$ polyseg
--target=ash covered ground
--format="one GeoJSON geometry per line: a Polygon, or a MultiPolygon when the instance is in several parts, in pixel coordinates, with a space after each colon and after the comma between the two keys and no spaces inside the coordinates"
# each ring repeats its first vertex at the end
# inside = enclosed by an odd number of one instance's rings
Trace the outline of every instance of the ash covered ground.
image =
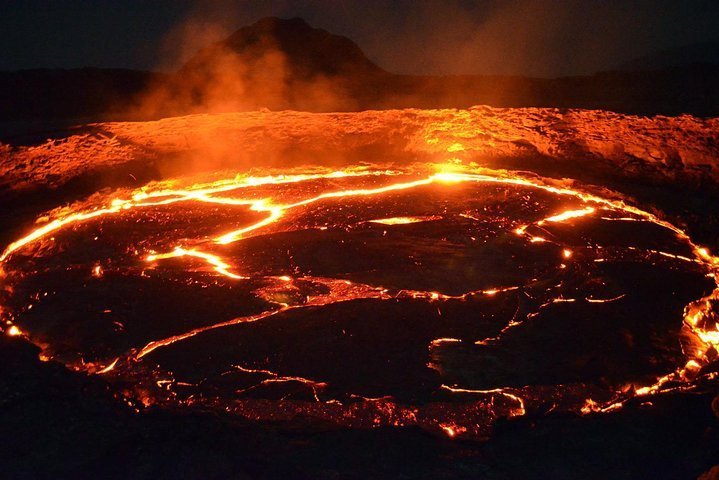
{"type": "Polygon", "coordinates": [[[466,110],[403,110],[338,114],[267,112],[187,116],[151,122],[93,124],[54,134],[54,139],[3,146],[3,313],[9,335],[3,338],[4,431],[18,432],[2,449],[16,476],[203,477],[289,476],[314,478],[355,477],[539,478],[614,477],[696,478],[718,462],[717,436],[713,293],[717,238],[717,124],[713,119],[624,116],[601,111],[477,108],[466,110]]]}

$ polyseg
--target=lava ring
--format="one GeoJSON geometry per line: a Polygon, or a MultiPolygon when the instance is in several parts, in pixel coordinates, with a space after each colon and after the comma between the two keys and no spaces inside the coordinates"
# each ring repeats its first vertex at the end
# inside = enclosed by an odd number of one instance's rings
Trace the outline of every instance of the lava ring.
{"type": "Polygon", "coordinates": [[[47,213],[30,233],[8,246],[1,258],[3,271],[2,314],[8,333],[25,335],[42,349],[42,358],[105,377],[135,409],[149,404],[216,408],[258,420],[282,420],[304,415],[349,427],[416,425],[453,436],[485,437],[496,419],[555,410],[582,413],[619,408],[632,398],[688,387],[703,371],[708,353],[719,343],[719,332],[710,321],[718,259],[696,244],[680,228],[619,198],[538,177],[474,167],[417,165],[410,167],[356,167],[335,171],[319,168],[236,176],[222,180],[158,182],[138,190],[99,195],[47,213]]]}

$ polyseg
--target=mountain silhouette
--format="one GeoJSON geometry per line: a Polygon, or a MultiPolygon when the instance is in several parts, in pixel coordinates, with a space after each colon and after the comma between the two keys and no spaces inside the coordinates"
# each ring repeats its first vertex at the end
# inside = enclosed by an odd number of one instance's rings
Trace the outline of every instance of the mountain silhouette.
{"type": "MultiPolygon", "coordinates": [[[[472,75],[426,76],[393,74],[374,64],[352,40],[311,26],[300,18],[284,19],[269,17],[238,30],[226,38],[200,50],[175,72],[170,74],[111,69],[42,70],[0,73],[0,133],[5,137],[16,129],[7,122],[49,122],[56,118],[81,122],[112,119],[141,120],[195,113],[268,109],[277,110],[288,109],[319,112],[398,108],[462,108],[483,104],[498,107],[547,107],[600,109],[643,115],[688,113],[701,116],[719,116],[719,64],[691,62],[687,65],[675,65],[671,58],[696,59],[683,50],[661,54],[663,61],[637,60],[634,67],[591,75],[550,79],[515,76],[472,75]]],[[[711,44],[690,49],[706,56],[711,54],[711,44]]]]}
{"type": "Polygon", "coordinates": [[[283,55],[286,60],[287,73],[293,78],[307,79],[320,75],[328,76],[347,75],[374,75],[387,73],[368,59],[357,44],[345,37],[332,34],[324,30],[311,27],[302,18],[282,19],[275,17],[267,17],[247,27],[241,28],[225,39],[201,50],[188,61],[180,70],[179,74],[186,74],[193,71],[205,69],[222,61],[229,55],[251,62],[256,61],[267,55],[279,53],[283,55]]]}
{"type": "Polygon", "coordinates": [[[238,30],[228,37],[201,50],[187,61],[172,77],[153,94],[145,105],[151,111],[155,108],[171,114],[189,109],[195,111],[228,111],[264,108],[318,111],[335,110],[351,110],[364,107],[376,100],[372,94],[376,89],[370,85],[385,84],[390,75],[369,60],[358,46],[349,39],[312,27],[300,18],[286,19],[270,17],[238,30]]]}

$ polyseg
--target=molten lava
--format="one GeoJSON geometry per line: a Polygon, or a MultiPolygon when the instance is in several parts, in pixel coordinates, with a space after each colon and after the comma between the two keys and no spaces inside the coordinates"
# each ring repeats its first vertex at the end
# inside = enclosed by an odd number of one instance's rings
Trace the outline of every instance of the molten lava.
{"type": "Polygon", "coordinates": [[[690,388],[699,378],[711,376],[719,342],[716,311],[719,259],[697,244],[680,228],[623,200],[517,173],[454,164],[312,170],[235,177],[197,184],[182,179],[92,198],[48,213],[30,233],[10,244],[0,258],[5,275],[1,310],[8,335],[25,335],[43,349],[42,355],[91,374],[101,374],[132,402],[217,408],[255,419],[290,419],[301,414],[350,427],[418,425],[451,436],[486,437],[495,419],[542,411],[607,412],[637,397],[690,388]]]}

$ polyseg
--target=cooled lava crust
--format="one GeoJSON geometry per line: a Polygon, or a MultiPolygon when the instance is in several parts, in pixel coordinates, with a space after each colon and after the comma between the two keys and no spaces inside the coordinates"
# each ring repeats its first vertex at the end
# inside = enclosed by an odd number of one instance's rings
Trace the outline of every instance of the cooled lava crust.
{"type": "Polygon", "coordinates": [[[235,175],[182,178],[99,194],[45,214],[27,235],[17,239],[3,252],[2,318],[9,334],[23,335],[42,348],[41,357],[104,378],[134,407],[153,404],[175,408],[218,409],[256,420],[282,420],[302,417],[350,428],[417,425],[442,435],[487,438],[497,418],[561,411],[582,414],[620,409],[628,401],[647,402],[666,391],[691,389],[697,381],[716,376],[716,258],[671,223],[610,193],[512,171],[487,169],[455,162],[441,165],[429,164],[262,170],[235,175]]]}

